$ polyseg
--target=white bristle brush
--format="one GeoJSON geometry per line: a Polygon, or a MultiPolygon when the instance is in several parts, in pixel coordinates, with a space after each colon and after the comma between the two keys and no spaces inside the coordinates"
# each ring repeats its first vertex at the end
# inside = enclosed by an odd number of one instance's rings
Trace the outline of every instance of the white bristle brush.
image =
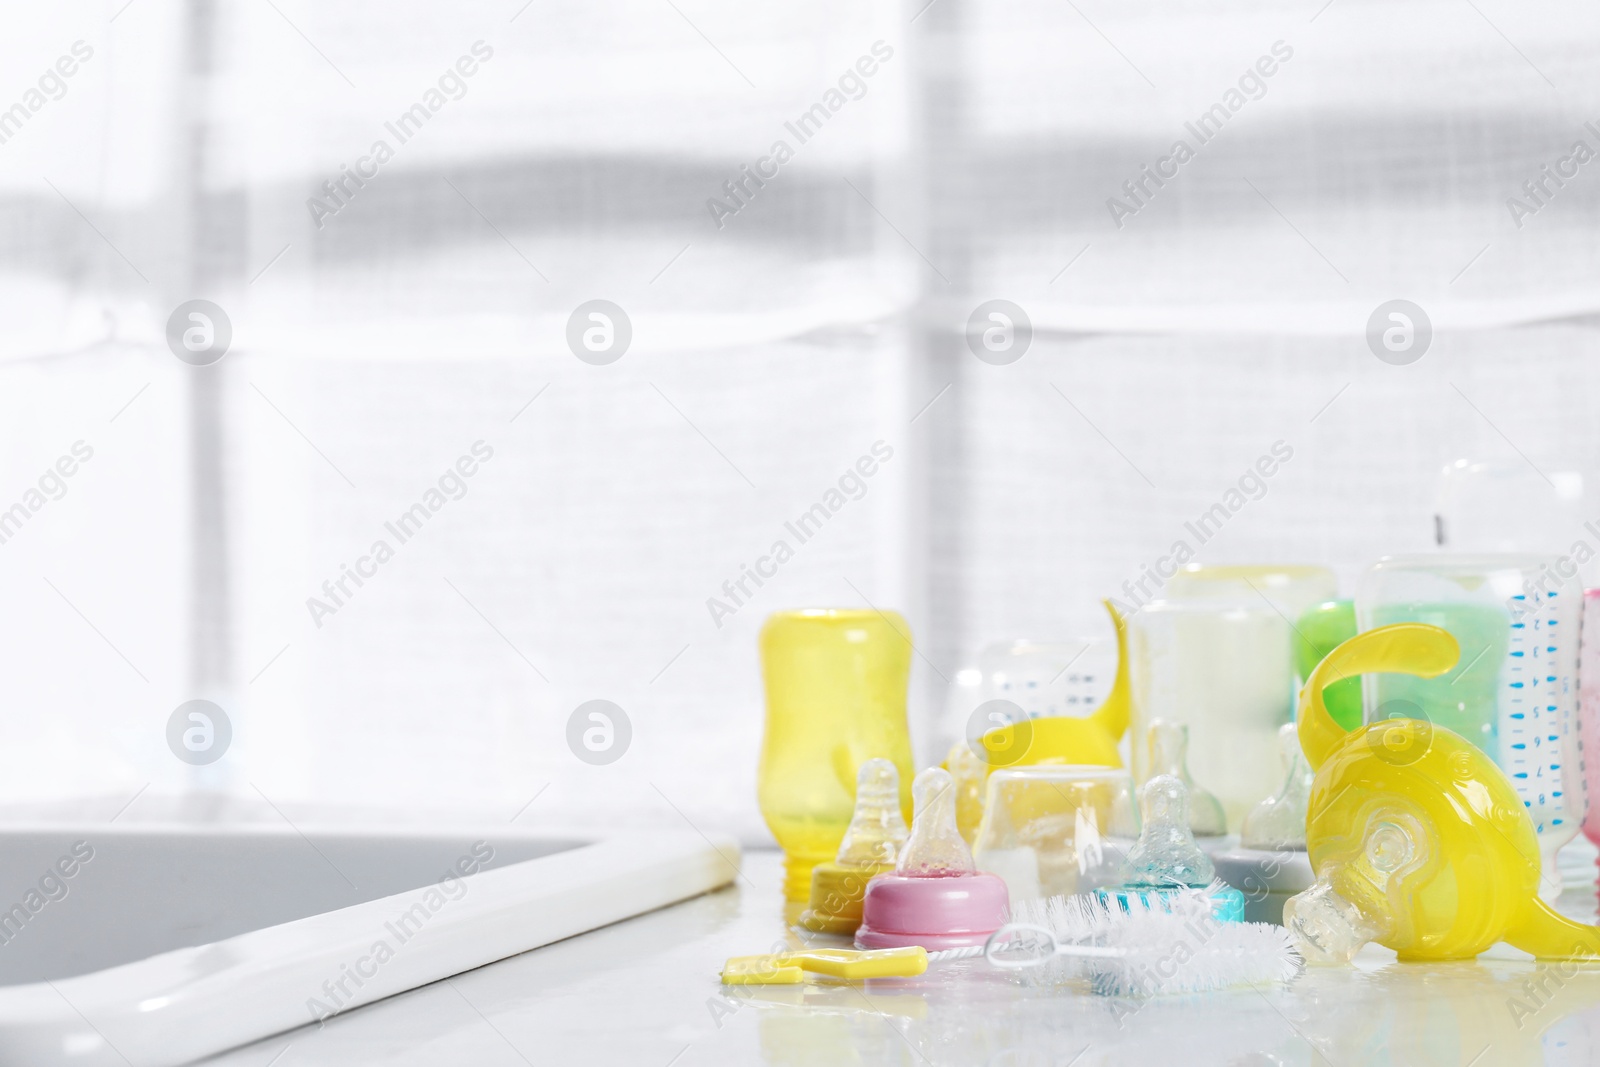
{"type": "Polygon", "coordinates": [[[1213,917],[1211,892],[1222,887],[1220,882],[1204,889],[1187,888],[1159,897],[1131,897],[1126,911],[1121,904],[1092,895],[1062,896],[1017,905],[1009,921],[982,946],[927,953],[930,962],[983,956],[996,967],[1017,970],[1051,964],[1053,972],[1087,979],[1094,992],[1111,996],[1138,996],[1209,991],[1234,986],[1284,983],[1298,976],[1304,965],[1287,929],[1269,924],[1220,922],[1213,917]]]}

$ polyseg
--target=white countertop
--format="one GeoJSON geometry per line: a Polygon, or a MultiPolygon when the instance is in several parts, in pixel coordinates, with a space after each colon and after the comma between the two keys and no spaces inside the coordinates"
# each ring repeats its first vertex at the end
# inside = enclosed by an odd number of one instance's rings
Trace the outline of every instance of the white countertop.
{"type": "Polygon", "coordinates": [[[1513,958],[1438,965],[1400,964],[1384,949],[1368,949],[1353,967],[1311,971],[1286,989],[1263,993],[1250,989],[1137,1003],[1020,986],[977,961],[940,965],[921,978],[857,986],[721,987],[717,976],[725,957],[766,951],[786,936],[779,893],[780,865],[775,852],[747,853],[742,878],[727,889],[495,964],[207,1061],[214,1067],[346,1067],[353,1064],[413,1065],[622,1064],[656,1067],[737,1064],[808,1065],[894,1064],[1089,1067],[1101,1064],[1398,1065],[1600,1064],[1600,966],[1543,968],[1513,958]]]}

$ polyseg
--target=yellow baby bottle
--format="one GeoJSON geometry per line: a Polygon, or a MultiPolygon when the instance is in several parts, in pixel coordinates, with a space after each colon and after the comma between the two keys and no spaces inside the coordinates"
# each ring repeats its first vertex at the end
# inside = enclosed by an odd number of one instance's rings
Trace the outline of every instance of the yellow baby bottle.
{"type": "Polygon", "coordinates": [[[1540,852],[1534,824],[1507,776],[1476,746],[1451,730],[1420,718],[1387,718],[1347,732],[1329,713],[1321,691],[1332,682],[1366,673],[1390,671],[1434,678],[1454,666],[1461,652],[1455,639],[1444,629],[1420,623],[1399,623],[1363,632],[1337,646],[1312,673],[1302,692],[1299,734],[1307,761],[1315,771],[1307,819],[1307,849],[1317,882],[1285,904],[1283,920],[1309,963],[1346,963],[1365,942],[1376,941],[1394,950],[1402,960],[1470,959],[1501,939],[1540,958],[1594,958],[1600,955],[1600,929],[1566,919],[1539,898],[1540,852]]]}
{"type": "Polygon", "coordinates": [[[766,700],[766,722],[758,775],[759,804],[768,826],[785,853],[785,897],[794,904],[808,901],[814,866],[834,858],[853,816],[858,769],[869,759],[886,758],[896,766],[902,818],[910,818],[909,784],[914,776],[907,722],[906,697],[912,650],[909,626],[897,613],[863,609],[812,609],[774,613],[764,624],[759,638],[766,700]]]}

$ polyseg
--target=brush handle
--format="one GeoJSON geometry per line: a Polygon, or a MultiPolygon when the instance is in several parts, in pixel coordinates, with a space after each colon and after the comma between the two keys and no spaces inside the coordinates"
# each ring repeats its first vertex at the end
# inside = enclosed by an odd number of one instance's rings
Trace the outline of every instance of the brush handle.
{"type": "Polygon", "coordinates": [[[928,962],[943,962],[982,957],[995,967],[1014,970],[1036,967],[1059,955],[1086,957],[1115,958],[1127,955],[1126,950],[1118,947],[1095,946],[1059,941],[1050,929],[1040,926],[1014,923],[1001,927],[982,945],[926,953],[928,962]],[[1020,943],[1036,949],[1023,956],[1007,956],[1006,949],[1020,943]]]}
{"type": "Polygon", "coordinates": [[[979,957],[985,954],[986,946],[979,945],[928,952],[927,959],[930,963],[953,961],[979,957]]]}

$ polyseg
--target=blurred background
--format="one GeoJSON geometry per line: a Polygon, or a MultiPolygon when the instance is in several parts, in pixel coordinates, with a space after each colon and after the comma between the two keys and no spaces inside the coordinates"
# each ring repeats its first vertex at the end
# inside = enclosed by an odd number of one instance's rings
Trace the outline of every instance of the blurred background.
{"type": "Polygon", "coordinates": [[[1270,560],[1329,564],[1348,587],[1381,554],[1474,545],[1568,552],[1597,513],[1600,271],[1600,10],[1574,3],[917,0],[785,6],[714,1],[94,0],[8,11],[0,58],[0,804],[11,817],[474,818],[578,828],[695,823],[766,841],[754,794],[763,705],[755,633],[770,611],[817,604],[902,610],[916,635],[910,714],[919,764],[936,761],[962,728],[981,649],[1008,639],[1066,642],[1110,635],[1100,607],[1187,537],[1204,563],[1270,560]],[[173,710],[195,698],[215,702],[232,726],[227,758],[195,767],[168,748],[173,710]],[[623,708],[632,734],[620,759],[591,766],[567,743],[573,709],[598,698],[623,708]],[[867,454],[882,463],[805,544],[785,532],[867,454]],[[1410,362],[1385,359],[1369,325],[1395,299],[1422,310],[1410,362]],[[1267,454],[1281,462],[1202,546],[1186,531],[1267,454]],[[625,351],[603,363],[575,344],[595,299],[629,329],[625,351]],[[984,360],[967,324],[1003,299],[1021,355],[984,360]],[[1483,505],[1441,472],[1465,459],[1515,488],[1483,505]],[[226,350],[210,362],[179,358],[194,306],[226,350]],[[772,577],[725,592],[782,538],[795,548],[772,577]],[[401,539],[387,528],[421,501],[429,514],[401,539]]]}

